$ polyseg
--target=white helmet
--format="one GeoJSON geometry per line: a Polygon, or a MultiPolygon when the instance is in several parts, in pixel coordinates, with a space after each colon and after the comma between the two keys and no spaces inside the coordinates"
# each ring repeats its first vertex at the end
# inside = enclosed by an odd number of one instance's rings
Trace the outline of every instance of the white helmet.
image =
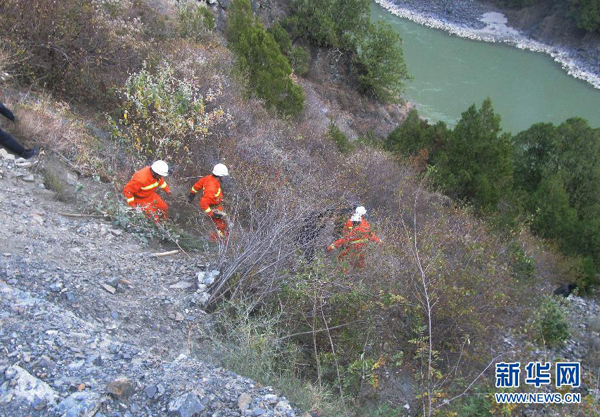
{"type": "Polygon", "coordinates": [[[166,162],[162,160],[158,160],[153,163],[151,167],[152,171],[161,176],[164,177],[168,176],[168,172],[169,170],[168,166],[166,162]]]}
{"type": "Polygon", "coordinates": [[[364,206],[359,206],[355,209],[354,213],[351,218],[351,221],[355,222],[359,222],[361,220],[362,216],[366,215],[367,212],[364,206]]]}
{"type": "Polygon", "coordinates": [[[228,169],[224,164],[220,163],[214,166],[212,173],[213,175],[221,177],[224,176],[229,176],[228,169]]]}

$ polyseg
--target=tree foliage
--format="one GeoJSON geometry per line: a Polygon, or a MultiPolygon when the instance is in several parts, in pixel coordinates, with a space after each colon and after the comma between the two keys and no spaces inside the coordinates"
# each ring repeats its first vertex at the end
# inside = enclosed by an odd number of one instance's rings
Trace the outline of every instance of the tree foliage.
{"type": "Polygon", "coordinates": [[[415,156],[425,149],[429,157],[428,162],[433,161],[438,150],[444,147],[450,133],[449,130],[444,122],[439,122],[435,125],[431,125],[424,119],[420,118],[417,110],[413,108],[409,112],[405,121],[388,135],[385,146],[388,150],[402,155],[415,156]]]}
{"type": "Polygon", "coordinates": [[[578,27],[589,32],[600,32],[600,0],[573,0],[571,7],[571,12],[578,27]]]}
{"type": "Polygon", "coordinates": [[[494,0],[495,3],[505,6],[515,8],[521,8],[541,4],[547,7],[548,10],[558,7],[569,12],[567,16],[572,19],[579,28],[589,32],[600,32],[600,0],[494,0]]]}
{"type": "Polygon", "coordinates": [[[308,50],[306,48],[299,46],[293,46],[291,38],[287,31],[279,22],[275,22],[272,27],[267,30],[272,35],[279,46],[281,51],[288,59],[295,73],[302,76],[308,72],[310,57],[308,50]]]}
{"type": "MultiPolygon", "coordinates": [[[[592,129],[586,121],[580,118],[572,118],[557,126],[550,124],[537,124],[515,136],[514,140],[515,168],[515,187],[530,196],[526,203],[527,209],[533,216],[532,229],[541,236],[556,239],[566,253],[583,255],[582,263],[596,265],[590,269],[600,269],[600,129],[592,129]]],[[[595,273],[584,273],[583,289],[596,281],[595,273]]]]}
{"type": "Polygon", "coordinates": [[[402,51],[400,37],[388,24],[380,23],[375,25],[370,22],[370,6],[368,0],[293,0],[293,15],[284,22],[294,37],[303,37],[316,46],[336,48],[352,57],[353,69],[359,81],[358,87],[360,91],[384,102],[395,101],[404,89],[403,81],[409,78],[402,51]]]}
{"type": "Polygon", "coordinates": [[[436,158],[436,164],[438,168],[437,180],[450,195],[473,202],[480,209],[494,209],[503,196],[509,195],[512,185],[512,149],[510,139],[510,135],[501,133],[500,122],[500,116],[494,113],[491,101],[488,97],[483,103],[479,110],[473,105],[463,114],[449,139],[446,146],[436,158]]]}
{"type": "Polygon", "coordinates": [[[287,59],[282,53],[278,44],[272,34],[267,32],[262,24],[253,18],[249,0],[233,0],[228,25],[228,36],[233,51],[237,54],[240,67],[249,74],[249,83],[258,97],[264,100],[267,108],[276,108],[282,115],[297,116],[302,110],[305,97],[302,89],[292,78],[292,69],[287,59]]]}
{"type": "Polygon", "coordinates": [[[359,81],[359,91],[370,94],[382,101],[387,102],[393,101],[400,96],[404,89],[403,80],[409,78],[401,46],[402,39],[392,28],[389,24],[382,22],[368,27],[367,34],[359,39],[359,47],[355,59],[359,81]]]}
{"type": "Polygon", "coordinates": [[[293,35],[305,37],[313,44],[351,50],[355,49],[361,33],[366,32],[370,25],[370,17],[369,2],[365,0],[293,0],[294,15],[288,23],[294,28],[293,35]]]}

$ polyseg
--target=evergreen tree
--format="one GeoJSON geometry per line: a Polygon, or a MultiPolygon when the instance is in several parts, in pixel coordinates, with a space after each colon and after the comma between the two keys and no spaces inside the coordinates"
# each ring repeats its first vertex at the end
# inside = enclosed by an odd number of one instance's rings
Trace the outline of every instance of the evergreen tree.
{"type": "Polygon", "coordinates": [[[451,135],[446,147],[436,158],[436,164],[438,168],[437,181],[453,196],[466,199],[472,202],[481,209],[493,209],[503,196],[510,194],[512,186],[512,151],[510,139],[510,135],[501,133],[500,124],[500,116],[494,113],[491,101],[488,97],[478,111],[474,104],[465,112],[451,135]]]}
{"type": "Polygon", "coordinates": [[[429,157],[429,161],[433,160],[437,152],[444,147],[450,133],[451,133],[444,122],[439,122],[435,125],[431,125],[425,120],[420,118],[417,110],[413,108],[409,112],[407,117],[403,123],[389,134],[386,140],[385,147],[389,150],[400,155],[409,156],[415,156],[423,149],[427,150],[429,157]]]}
{"type": "Polygon", "coordinates": [[[267,108],[276,108],[282,115],[291,116],[296,116],[302,111],[304,100],[304,94],[302,88],[294,82],[291,76],[292,70],[287,58],[282,54],[279,46],[272,35],[266,31],[261,23],[253,19],[249,0],[233,0],[228,25],[228,37],[233,50],[237,54],[240,67],[248,72],[249,83],[253,88],[257,96],[264,100],[267,108]]]}
{"type": "Polygon", "coordinates": [[[385,102],[397,101],[405,86],[402,81],[409,78],[401,46],[402,38],[386,23],[380,22],[376,25],[370,25],[366,35],[359,40],[359,47],[354,61],[358,68],[359,80],[359,91],[371,94],[378,99],[385,102]]]}

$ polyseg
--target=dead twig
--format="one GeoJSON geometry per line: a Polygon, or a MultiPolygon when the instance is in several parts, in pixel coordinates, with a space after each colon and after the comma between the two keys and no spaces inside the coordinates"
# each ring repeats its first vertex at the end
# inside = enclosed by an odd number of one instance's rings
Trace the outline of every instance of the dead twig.
{"type": "Polygon", "coordinates": [[[81,218],[104,218],[109,216],[106,214],[93,214],[77,213],[73,213],[59,212],[58,214],[66,217],[81,218]]]}
{"type": "Polygon", "coordinates": [[[174,255],[180,252],[179,248],[178,250],[174,250],[165,252],[157,253],[152,254],[153,257],[160,258],[174,255]]]}

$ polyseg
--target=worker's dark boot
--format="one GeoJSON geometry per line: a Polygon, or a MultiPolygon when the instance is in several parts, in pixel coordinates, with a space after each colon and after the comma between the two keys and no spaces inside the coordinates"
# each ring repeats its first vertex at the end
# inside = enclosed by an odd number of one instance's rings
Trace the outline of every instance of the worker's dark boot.
{"type": "Polygon", "coordinates": [[[25,159],[29,159],[38,155],[39,153],[39,147],[35,146],[34,148],[30,149],[26,149],[21,155],[21,157],[25,159]]]}

